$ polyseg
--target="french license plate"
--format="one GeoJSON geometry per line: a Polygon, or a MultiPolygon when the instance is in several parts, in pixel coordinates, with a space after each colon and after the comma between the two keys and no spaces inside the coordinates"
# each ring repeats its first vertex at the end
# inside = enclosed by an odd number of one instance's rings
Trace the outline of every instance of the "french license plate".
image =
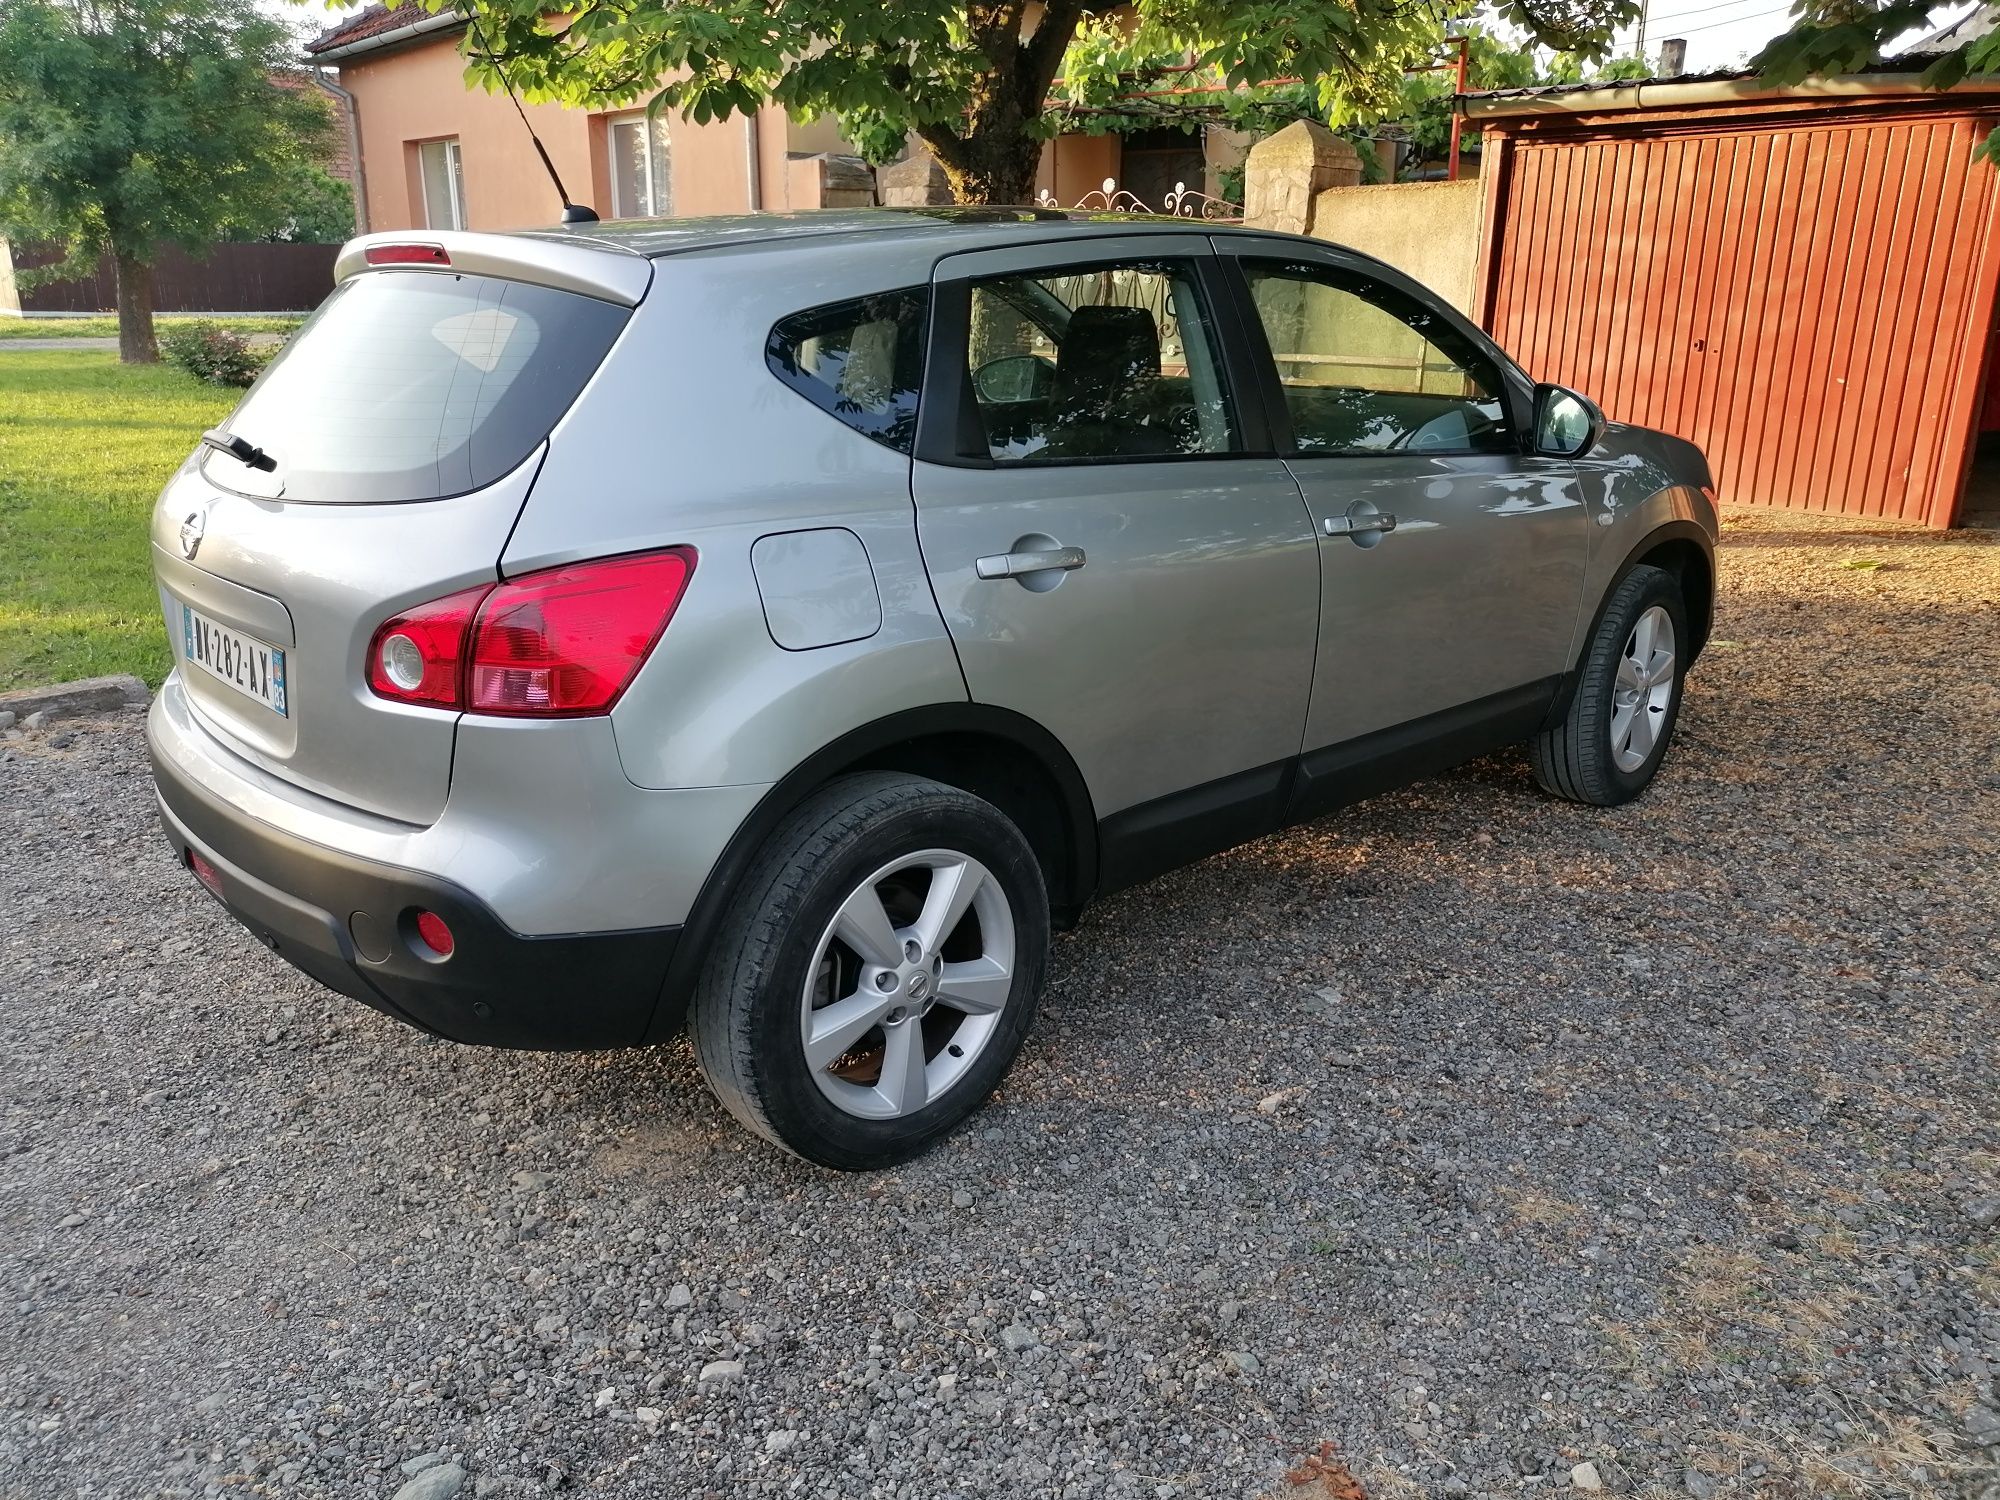
{"type": "Polygon", "coordinates": [[[217,623],[183,603],[183,654],[186,662],[282,716],[287,715],[285,651],[217,623]]]}

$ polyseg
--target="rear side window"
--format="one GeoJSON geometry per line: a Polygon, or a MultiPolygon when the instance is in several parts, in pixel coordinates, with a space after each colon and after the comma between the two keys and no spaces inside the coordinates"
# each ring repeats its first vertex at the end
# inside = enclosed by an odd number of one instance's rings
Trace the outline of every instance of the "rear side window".
{"type": "Polygon", "coordinates": [[[629,317],[629,309],[571,292],[490,277],[426,272],[376,271],[344,281],[249,392],[226,429],[268,453],[275,467],[264,473],[212,452],[203,469],[209,480],[241,492],[307,502],[381,503],[441,498],[483,488],[512,471],[547,437],[599,365],[629,317]]]}
{"type": "Polygon", "coordinates": [[[767,364],[782,381],[814,404],[862,434],[907,455],[912,450],[929,299],[926,289],[904,289],[833,304],[787,316],[773,327],[767,343],[767,364]]]}

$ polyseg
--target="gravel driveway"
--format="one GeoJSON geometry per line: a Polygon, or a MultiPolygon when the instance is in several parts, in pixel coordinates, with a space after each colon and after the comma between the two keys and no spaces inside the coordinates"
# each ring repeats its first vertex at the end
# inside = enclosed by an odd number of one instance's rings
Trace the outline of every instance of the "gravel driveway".
{"type": "Polygon", "coordinates": [[[981,1118],[928,1159],[883,1177],[833,1177],[782,1157],[734,1128],[700,1088],[685,1047],[585,1057],[493,1053],[434,1042],[308,983],[252,943],[163,853],[136,720],[58,726],[0,741],[0,1494],[7,1496],[732,1496],[1256,1496],[1304,1500],[1605,1491],[1662,1496],[2000,1496],[2000,945],[2000,540],[1745,511],[1730,517],[1718,636],[1692,683],[1676,753],[1648,798],[1608,814],[1542,799],[1510,756],[1222,857],[1106,903],[1057,948],[1054,985],[1017,1073],[981,1118]]]}

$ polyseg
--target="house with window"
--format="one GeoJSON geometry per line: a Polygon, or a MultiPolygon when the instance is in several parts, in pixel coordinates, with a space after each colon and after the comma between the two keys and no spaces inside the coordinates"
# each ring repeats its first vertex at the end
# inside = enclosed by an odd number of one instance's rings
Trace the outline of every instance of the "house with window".
{"type": "MultiPolygon", "coordinates": [[[[562,207],[521,116],[508,96],[467,87],[459,46],[467,18],[452,12],[432,14],[410,4],[391,10],[378,5],[361,11],[306,44],[307,57],[347,99],[357,150],[357,196],[363,230],[409,228],[506,229],[554,222],[562,207]]],[[[528,105],[523,109],[572,201],[591,205],[606,219],[857,205],[872,201],[872,176],[847,150],[832,122],[801,124],[775,106],[724,121],[697,123],[669,110],[649,121],[643,110],[581,110],[553,104],[528,105]]]]}
{"type": "MultiPolygon", "coordinates": [[[[309,42],[307,57],[345,98],[357,161],[356,192],[363,230],[428,227],[496,230],[551,223],[562,208],[521,117],[508,96],[467,87],[459,45],[468,21],[456,12],[432,14],[407,4],[393,10],[375,4],[309,42]]],[[[874,200],[874,179],[828,119],[804,125],[770,104],[751,115],[700,124],[669,110],[648,121],[643,110],[585,110],[545,103],[524,109],[572,201],[590,205],[605,219],[866,205],[874,200]]],[[[1036,186],[1065,206],[1086,202],[1109,178],[1150,206],[1162,207],[1177,185],[1217,195],[1223,170],[1240,162],[1247,138],[1213,124],[1193,133],[1168,128],[1118,134],[1065,134],[1047,146],[1036,186]]]]}

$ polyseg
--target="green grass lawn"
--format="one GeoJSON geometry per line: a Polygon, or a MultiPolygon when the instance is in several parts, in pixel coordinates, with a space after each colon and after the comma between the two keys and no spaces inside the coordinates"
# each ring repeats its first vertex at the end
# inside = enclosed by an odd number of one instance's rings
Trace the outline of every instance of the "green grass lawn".
{"type": "MultiPolygon", "coordinates": [[[[115,316],[59,317],[26,318],[0,317],[0,340],[100,337],[117,337],[118,327],[115,316]]],[[[285,333],[296,329],[303,321],[302,317],[274,315],[250,315],[218,317],[209,319],[178,315],[162,315],[155,318],[156,332],[163,332],[176,325],[199,321],[213,321],[240,333],[285,333]]]]}
{"type": "Polygon", "coordinates": [[[17,351],[0,354],[0,689],[38,685],[108,673],[134,673],[156,687],[172,662],[151,579],[147,522],[158,491],[207,428],[225,416],[241,393],[203,384],[171,367],[122,367],[110,351],[17,351]]]}

